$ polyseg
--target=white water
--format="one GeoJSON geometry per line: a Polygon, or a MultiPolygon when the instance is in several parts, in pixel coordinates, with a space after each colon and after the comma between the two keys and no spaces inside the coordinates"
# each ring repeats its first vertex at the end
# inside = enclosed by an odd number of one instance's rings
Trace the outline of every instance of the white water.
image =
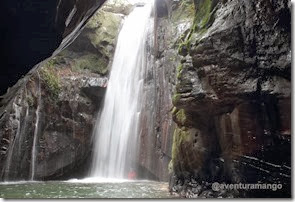
{"type": "MultiPolygon", "coordinates": [[[[11,148],[9,150],[8,156],[5,164],[6,164],[4,168],[5,168],[3,172],[4,172],[4,180],[9,180],[9,173],[12,161],[13,161],[13,157],[12,159],[14,148],[15,150],[15,145],[18,139],[19,139],[20,129],[20,115],[21,107],[14,103],[13,102],[13,107],[15,118],[17,125],[17,129],[15,137],[12,141],[13,141],[11,148]]],[[[16,98],[15,99],[16,101],[16,98]]]]}
{"type": "Polygon", "coordinates": [[[37,70],[38,78],[38,103],[37,108],[35,114],[36,112],[36,119],[34,133],[33,143],[32,147],[31,162],[31,180],[34,180],[35,175],[35,171],[36,155],[36,150],[37,138],[39,126],[39,116],[41,104],[41,86],[40,75],[38,71],[37,70]]]}
{"type": "Polygon", "coordinates": [[[91,177],[111,178],[122,179],[126,178],[126,175],[130,169],[135,169],[135,160],[137,156],[137,150],[136,146],[139,132],[138,129],[141,106],[140,98],[143,92],[142,86],[146,67],[146,41],[148,32],[151,31],[153,21],[151,18],[152,4],[147,4],[143,7],[136,7],[125,20],[124,24],[118,38],[118,41],[105,97],[104,104],[101,114],[97,121],[94,133],[95,148],[91,173],[91,177]]]}

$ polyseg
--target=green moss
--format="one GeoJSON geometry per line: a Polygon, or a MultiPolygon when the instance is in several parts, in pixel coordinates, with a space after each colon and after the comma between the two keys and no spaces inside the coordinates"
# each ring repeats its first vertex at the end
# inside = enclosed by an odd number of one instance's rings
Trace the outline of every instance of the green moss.
{"type": "Polygon", "coordinates": [[[202,0],[199,4],[197,10],[194,22],[194,27],[192,28],[196,30],[194,31],[198,31],[206,26],[209,21],[211,14],[212,7],[211,9],[212,4],[212,0],[202,0]]]}
{"type": "Polygon", "coordinates": [[[94,31],[92,31],[87,33],[87,35],[91,42],[93,46],[97,48],[102,54],[106,56],[111,57],[113,50],[109,49],[107,45],[115,46],[115,41],[118,35],[120,29],[119,29],[121,22],[122,18],[120,16],[110,12],[100,11],[95,14],[88,23],[86,27],[92,30],[94,31]]]}
{"type": "Polygon", "coordinates": [[[191,140],[191,135],[188,129],[184,127],[180,128],[176,128],[173,135],[172,153],[172,160],[171,164],[174,165],[175,165],[175,161],[176,163],[178,158],[179,159],[178,153],[179,155],[179,150],[181,149],[181,145],[184,143],[192,141],[191,140]]]}
{"type": "Polygon", "coordinates": [[[174,115],[178,112],[178,108],[174,107],[173,107],[172,111],[172,115],[174,115]]]}
{"type": "Polygon", "coordinates": [[[52,68],[58,66],[58,65],[63,64],[65,63],[64,58],[63,56],[59,54],[59,55],[56,56],[48,60],[44,65],[45,68],[52,68]]]}
{"type": "Polygon", "coordinates": [[[183,64],[179,64],[181,65],[178,65],[177,70],[177,79],[180,79],[182,70],[183,70],[183,64]]]}
{"type": "Polygon", "coordinates": [[[105,75],[108,71],[108,66],[107,61],[102,58],[101,58],[94,54],[88,54],[86,55],[85,55],[76,59],[75,59],[74,63],[73,68],[74,71],[78,71],[89,70],[90,72],[97,73],[103,75],[105,75]]]}
{"type": "Polygon", "coordinates": [[[177,121],[183,125],[184,125],[185,121],[186,123],[187,117],[184,109],[179,109],[181,110],[178,110],[177,114],[176,112],[176,117],[177,121]]]}
{"type": "Polygon", "coordinates": [[[178,153],[179,147],[178,148],[179,144],[179,141],[178,143],[179,137],[178,138],[179,134],[179,131],[178,133],[179,128],[176,128],[173,135],[173,139],[172,150],[172,158],[171,162],[173,165],[173,161],[174,163],[177,157],[177,155],[179,152],[178,153]]]}
{"type": "Polygon", "coordinates": [[[169,174],[172,174],[174,169],[173,168],[173,162],[171,159],[168,165],[168,170],[169,174]]]}
{"type": "Polygon", "coordinates": [[[179,21],[186,20],[192,18],[194,18],[193,17],[195,13],[195,9],[194,5],[193,0],[182,0],[182,1],[175,3],[178,8],[176,8],[174,12],[172,14],[172,22],[176,23],[174,24],[179,24],[179,21]]]}
{"type": "Polygon", "coordinates": [[[177,105],[177,104],[179,101],[181,97],[181,95],[179,94],[174,94],[172,98],[172,101],[173,105],[177,105]]]}
{"type": "Polygon", "coordinates": [[[201,0],[196,6],[196,11],[194,19],[193,24],[189,32],[185,37],[183,35],[182,37],[179,44],[178,50],[179,54],[183,55],[183,56],[187,55],[190,50],[191,46],[192,39],[194,34],[200,35],[204,34],[207,30],[209,23],[213,13],[212,10],[212,0],[201,0]]]}
{"type": "MultiPolygon", "coordinates": [[[[56,72],[52,66],[48,66],[48,63],[46,66],[41,69],[41,73],[40,75],[43,80],[46,87],[46,88],[50,94],[50,97],[55,100],[57,99],[61,90],[60,82],[59,77],[56,72]]],[[[49,65],[51,65],[50,63],[49,65]]]]}
{"type": "Polygon", "coordinates": [[[179,109],[175,107],[174,106],[172,113],[172,117],[173,115],[174,120],[176,120],[176,123],[183,126],[187,120],[187,116],[185,110],[183,109],[179,109]]]}

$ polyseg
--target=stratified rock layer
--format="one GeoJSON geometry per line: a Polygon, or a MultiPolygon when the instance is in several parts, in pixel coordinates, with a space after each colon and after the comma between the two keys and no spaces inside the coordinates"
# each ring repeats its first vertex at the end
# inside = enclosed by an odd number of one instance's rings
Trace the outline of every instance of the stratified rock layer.
{"type": "Polygon", "coordinates": [[[172,161],[173,173],[170,184],[172,190],[187,196],[212,197],[223,196],[286,197],[290,197],[291,191],[290,187],[291,171],[290,167],[291,155],[291,107],[290,103],[291,95],[291,26],[290,3],[284,0],[276,1],[247,1],[235,0],[225,1],[195,0],[196,13],[194,23],[179,48],[179,53],[183,56],[177,71],[177,82],[173,99],[174,108],[173,117],[178,126],[174,133],[174,138],[172,152],[172,161]],[[212,192],[210,185],[213,182],[273,183],[283,183],[283,189],[275,192],[262,190],[233,192],[212,192]]]}
{"type": "Polygon", "coordinates": [[[148,71],[144,83],[144,88],[143,107],[141,117],[140,145],[139,164],[142,170],[145,175],[142,177],[153,179],[168,181],[169,177],[169,163],[171,159],[172,135],[176,125],[173,121],[171,112],[173,108],[172,101],[173,87],[175,84],[175,74],[177,65],[180,61],[180,57],[177,52],[177,41],[193,23],[193,18],[194,12],[193,7],[180,6],[178,3],[175,4],[168,0],[166,1],[156,1],[155,7],[154,26],[154,33],[149,36],[147,40],[148,45],[148,71]],[[173,5],[176,6],[171,10],[173,5]]]}

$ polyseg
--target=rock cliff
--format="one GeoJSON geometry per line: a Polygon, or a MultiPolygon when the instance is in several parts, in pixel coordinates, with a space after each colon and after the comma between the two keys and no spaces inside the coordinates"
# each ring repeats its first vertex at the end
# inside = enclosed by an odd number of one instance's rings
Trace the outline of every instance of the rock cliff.
{"type": "MultiPolygon", "coordinates": [[[[170,190],[184,197],[259,197],[263,196],[286,197],[291,196],[291,16],[291,4],[286,0],[268,0],[254,1],[232,0],[156,0],[155,5],[154,20],[154,32],[148,36],[148,72],[145,76],[143,104],[141,123],[139,164],[141,176],[159,180],[169,180],[170,190]],[[224,183],[280,183],[284,186],[280,191],[264,190],[237,191],[227,190],[214,191],[211,187],[213,182],[224,183]]],[[[42,50],[32,48],[25,53],[25,48],[18,49],[13,45],[8,51],[3,65],[12,69],[4,77],[14,82],[34,65],[54,53],[55,57],[38,65],[2,97],[0,112],[0,176],[2,180],[30,179],[33,174],[35,179],[63,179],[71,177],[78,177],[85,174],[91,155],[91,132],[107,83],[107,76],[115,47],[115,43],[123,16],[132,10],[129,6],[103,7],[86,26],[75,42],[69,45],[84,25],[86,20],[103,1],[89,2],[82,5],[80,1],[68,3],[61,1],[58,7],[56,3],[46,7],[51,8],[52,12],[42,9],[40,21],[33,21],[32,27],[37,26],[32,33],[37,35],[21,34],[25,29],[25,23],[17,37],[14,25],[4,25],[15,34],[10,36],[3,34],[5,48],[13,38],[16,44],[24,43],[22,47],[38,47],[42,50]],[[47,28],[38,27],[50,20],[47,28]],[[68,45],[59,55],[55,54],[68,45]],[[57,21],[50,21],[54,16],[57,21]],[[16,54],[21,56],[17,61],[16,54]]],[[[19,21],[19,13],[26,4],[19,4],[18,9],[8,9],[9,15],[14,21],[19,21]]],[[[36,17],[34,9],[28,13],[24,12],[23,22],[36,17]]],[[[5,79],[1,80],[6,89],[7,83],[5,79]]],[[[11,0],[11,5],[17,2],[11,0]]]]}
{"type": "Polygon", "coordinates": [[[107,5],[97,12],[91,18],[78,38],[66,49],[54,57],[41,63],[16,84],[3,98],[1,102],[0,135],[1,142],[0,159],[1,180],[22,180],[33,179],[37,180],[62,179],[85,176],[88,169],[91,157],[92,139],[92,129],[94,125],[97,113],[101,105],[107,83],[108,69],[111,63],[114,52],[116,41],[124,15],[119,13],[106,11],[105,8],[109,10],[111,5],[107,5]]]}
{"type": "Polygon", "coordinates": [[[2,95],[6,92],[7,88],[12,86],[36,64],[51,56],[55,51],[54,55],[61,51],[65,47],[71,43],[78,35],[88,20],[106,0],[88,0],[84,1],[80,0],[75,1],[73,0],[68,1],[62,0],[41,1],[31,0],[24,1],[18,0],[5,0],[0,2],[3,10],[0,15],[2,19],[6,19],[2,26],[0,33],[0,37],[2,49],[1,56],[2,71],[0,79],[0,94],[2,95]]]}
{"type": "Polygon", "coordinates": [[[175,191],[184,196],[207,197],[253,196],[258,197],[264,196],[287,197],[291,194],[290,184],[291,176],[291,102],[291,7],[290,2],[282,0],[278,1],[250,1],[232,0],[224,1],[202,0],[194,0],[196,12],[193,25],[181,39],[179,46],[179,53],[182,57],[176,73],[177,80],[173,97],[173,119],[178,124],[174,132],[171,165],[173,169],[170,184],[171,191],[175,191]],[[211,182],[246,183],[283,183],[283,189],[276,192],[272,191],[247,191],[233,192],[229,191],[215,192],[211,190],[211,182]]]}
{"type": "Polygon", "coordinates": [[[193,21],[194,11],[193,7],[182,3],[174,3],[167,0],[165,1],[155,1],[154,24],[154,31],[148,39],[149,46],[148,51],[148,72],[144,84],[145,97],[143,97],[144,105],[142,115],[140,141],[140,150],[139,163],[144,171],[146,171],[149,178],[168,181],[169,177],[169,163],[171,159],[171,153],[173,136],[173,132],[176,125],[173,121],[172,116],[172,96],[176,80],[176,70],[181,58],[177,50],[178,38],[185,34],[188,28],[192,27],[193,21]]]}

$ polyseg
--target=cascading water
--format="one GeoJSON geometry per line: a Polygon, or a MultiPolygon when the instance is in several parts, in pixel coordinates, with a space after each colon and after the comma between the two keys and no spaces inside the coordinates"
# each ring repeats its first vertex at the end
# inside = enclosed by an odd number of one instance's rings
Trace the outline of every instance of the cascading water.
{"type": "Polygon", "coordinates": [[[95,148],[91,173],[91,177],[114,178],[125,178],[127,173],[131,169],[135,169],[135,160],[137,156],[137,139],[139,133],[138,129],[140,117],[141,105],[140,97],[143,91],[143,80],[145,75],[146,65],[146,40],[148,35],[153,27],[153,21],[151,17],[153,3],[149,3],[142,7],[136,7],[126,19],[119,36],[111,71],[103,108],[97,121],[94,133],[95,148]]]}
{"type": "Polygon", "coordinates": [[[39,127],[39,122],[41,102],[41,86],[40,75],[38,71],[37,70],[38,78],[38,105],[36,111],[36,118],[34,134],[32,149],[31,160],[31,180],[34,180],[35,175],[35,171],[36,155],[36,149],[37,139],[39,127]]]}
{"type": "Polygon", "coordinates": [[[21,128],[20,121],[20,116],[21,106],[20,108],[17,104],[13,103],[13,108],[15,112],[15,115],[14,113],[16,120],[15,118],[17,125],[16,123],[17,127],[15,138],[13,141],[11,148],[12,149],[9,149],[8,157],[7,158],[4,169],[2,172],[4,173],[4,180],[9,180],[9,172],[11,169],[11,164],[13,160],[13,152],[15,148],[17,140],[21,137],[19,137],[20,133],[20,126],[21,128]]]}

